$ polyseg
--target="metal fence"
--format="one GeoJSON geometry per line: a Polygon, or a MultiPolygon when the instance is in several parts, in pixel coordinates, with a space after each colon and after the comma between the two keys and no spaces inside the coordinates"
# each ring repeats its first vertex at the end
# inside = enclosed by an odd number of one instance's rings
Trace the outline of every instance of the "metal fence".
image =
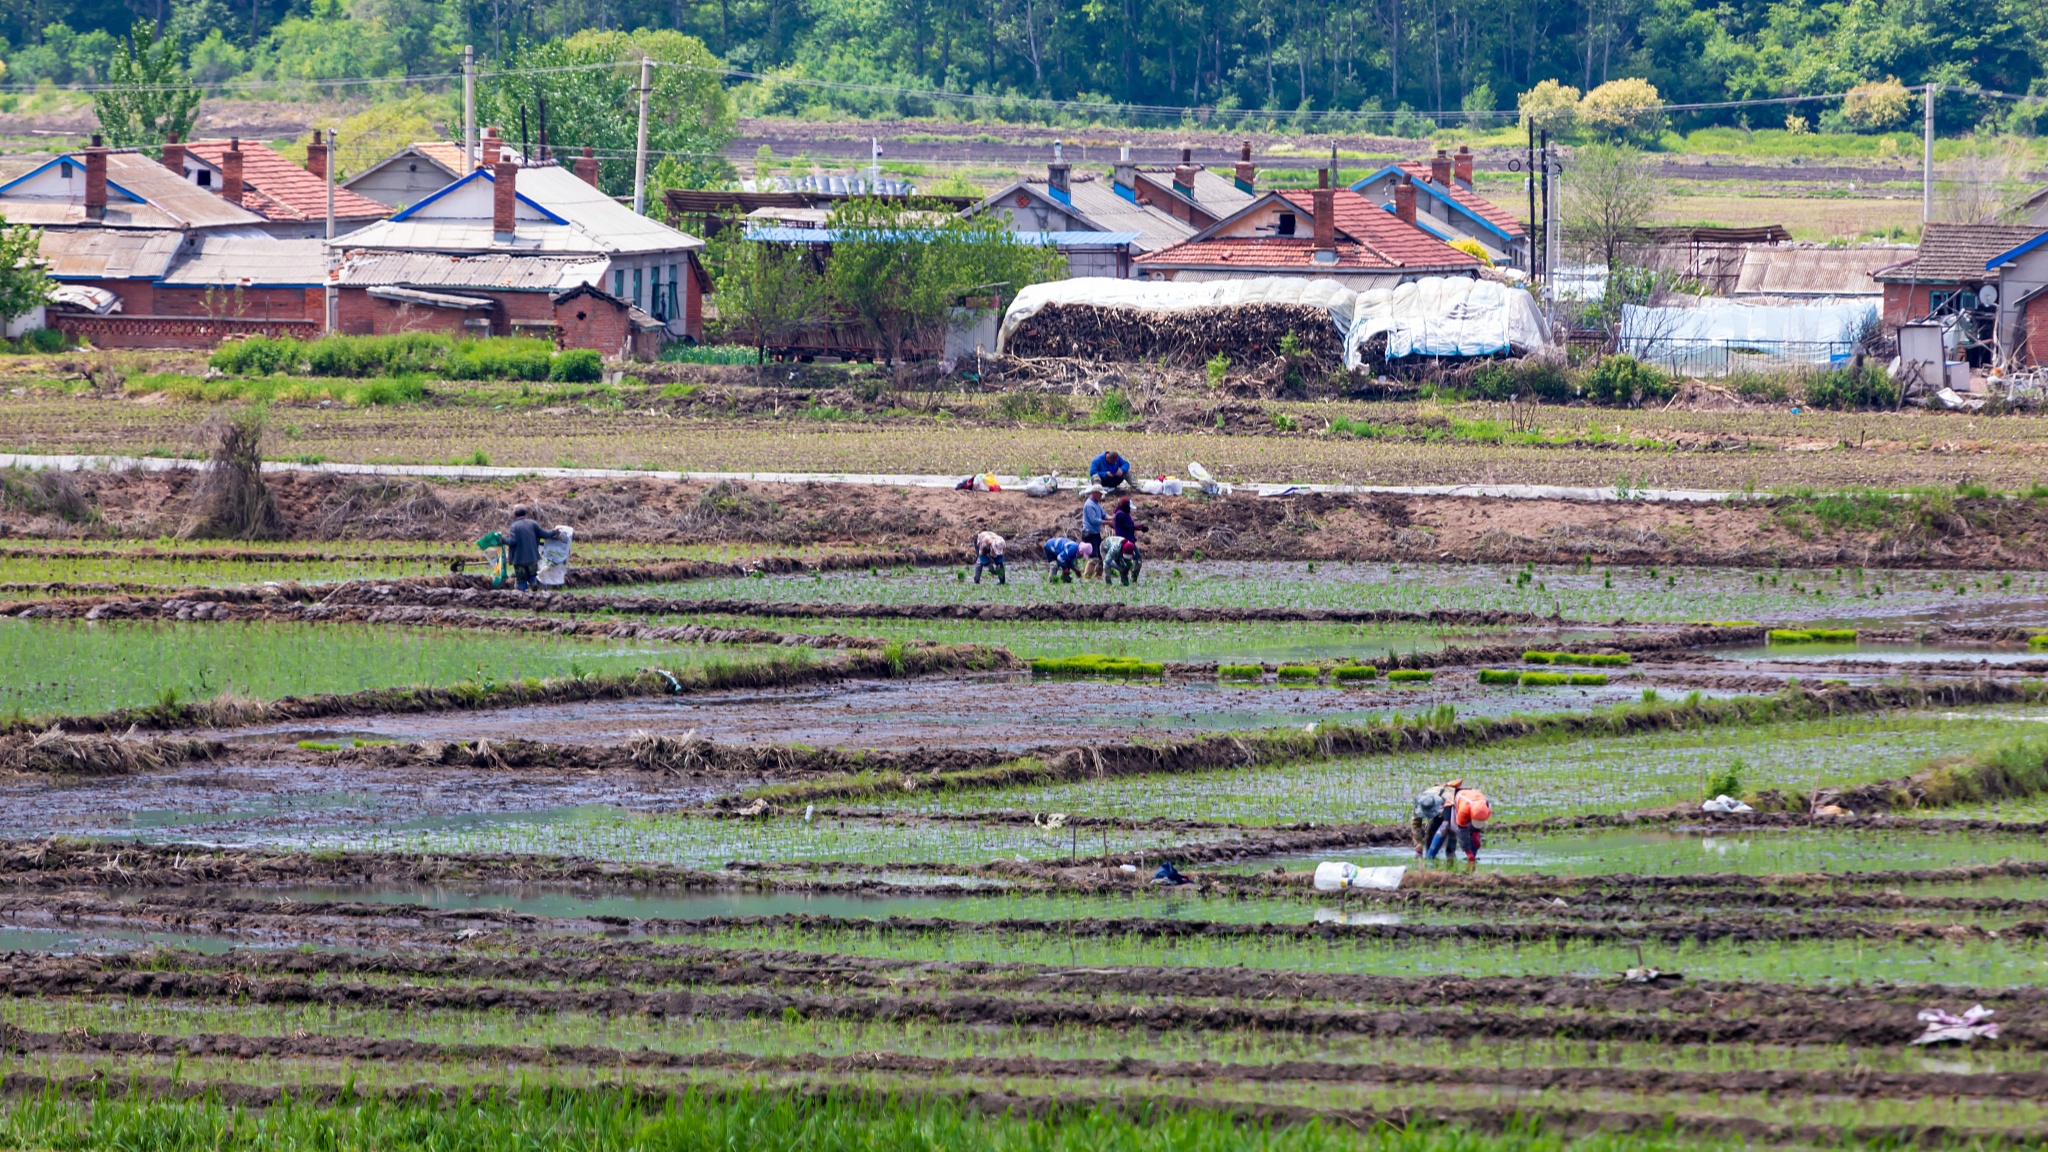
{"type": "Polygon", "coordinates": [[[1618,350],[1677,375],[1712,379],[1745,372],[1775,374],[1804,369],[1822,369],[1848,362],[1854,351],[1853,341],[1751,341],[1650,338],[1623,338],[1618,350]]]}

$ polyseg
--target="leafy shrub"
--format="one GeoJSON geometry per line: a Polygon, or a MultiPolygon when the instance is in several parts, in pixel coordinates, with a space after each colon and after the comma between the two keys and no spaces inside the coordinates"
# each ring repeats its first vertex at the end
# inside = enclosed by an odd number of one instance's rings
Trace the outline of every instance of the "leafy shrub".
{"type": "Polygon", "coordinates": [[[1596,403],[1612,405],[1627,405],[1656,400],[1668,400],[1674,393],[1671,382],[1663,373],[1626,355],[1616,355],[1602,359],[1586,376],[1587,395],[1596,403]]]}
{"type": "Polygon", "coordinates": [[[539,338],[509,338],[488,340],[466,340],[453,345],[443,374],[450,380],[488,380],[493,379],[543,381],[549,379],[553,357],[551,344],[539,338]]]}
{"type": "Polygon", "coordinates": [[[602,375],[601,357],[597,351],[590,349],[575,349],[565,351],[554,357],[549,377],[556,382],[581,383],[593,383],[599,381],[602,375]]]}
{"type": "Polygon", "coordinates": [[[1292,666],[1282,665],[1277,668],[1277,677],[1281,680],[1317,680],[1320,676],[1320,670],[1312,666],[1298,665],[1292,666]]]}
{"type": "Polygon", "coordinates": [[[413,332],[381,336],[329,335],[304,346],[303,353],[310,371],[315,375],[356,377],[438,371],[445,362],[453,342],[445,333],[413,332]]]}
{"type": "Polygon", "coordinates": [[[1862,408],[1890,408],[1898,405],[1898,390],[1892,383],[1885,368],[1874,361],[1867,361],[1859,368],[1847,366],[1818,373],[1806,382],[1804,392],[1807,405],[1812,407],[1841,409],[1862,408]]]}
{"type": "Polygon", "coordinates": [[[1419,683],[1433,680],[1434,671],[1426,670],[1404,669],[1397,669],[1387,672],[1386,679],[1390,682],[1408,682],[1419,683]]]}
{"type": "Polygon", "coordinates": [[[1478,682],[1483,685],[1517,685],[1521,682],[1523,674],[1515,670],[1481,669],[1478,674],[1478,682]]]}
{"type": "Polygon", "coordinates": [[[1379,672],[1376,666],[1353,665],[1336,667],[1333,671],[1333,679],[1340,682],[1350,681],[1371,680],[1378,678],[1379,672]]]}
{"type": "Polygon", "coordinates": [[[269,375],[276,372],[295,372],[304,359],[304,346],[295,339],[256,336],[237,341],[225,341],[209,358],[209,365],[224,372],[255,376],[269,375]]]}
{"type": "Polygon", "coordinates": [[[1603,673],[1573,673],[1568,676],[1568,684],[1575,686],[1602,686],[1608,684],[1608,676],[1603,673]]]}
{"type": "Polygon", "coordinates": [[[1111,389],[1104,392],[1095,405],[1091,417],[1094,423],[1105,424],[1127,423],[1135,418],[1135,410],[1126,396],[1119,390],[1111,389]]]}
{"type": "Polygon", "coordinates": [[[1857,631],[1852,629],[1772,629],[1767,634],[1767,644],[1826,643],[1853,643],[1857,641],[1857,631]]]}
{"type": "Polygon", "coordinates": [[[1518,360],[1494,360],[1481,365],[1472,374],[1469,387],[1474,394],[1483,399],[1502,401],[1515,397],[1534,397],[1551,402],[1564,402],[1575,398],[1577,389],[1564,367],[1551,361],[1531,357],[1518,360]]]}
{"type": "Polygon", "coordinates": [[[1546,686],[1557,686],[1567,684],[1570,678],[1569,674],[1554,672],[1526,672],[1520,675],[1520,684],[1525,687],[1546,686]]]}
{"type": "Polygon", "coordinates": [[[1742,780],[1742,773],[1746,765],[1740,758],[1735,758],[1707,782],[1706,789],[1707,798],[1725,795],[1738,800],[1744,796],[1744,786],[1742,780]]]}
{"type": "Polygon", "coordinates": [[[1024,422],[1063,422],[1071,418],[1072,413],[1066,397],[1030,389],[1006,391],[994,406],[994,413],[1002,418],[1024,422]]]}
{"type": "Polygon", "coordinates": [[[19,338],[19,350],[23,352],[50,354],[62,352],[66,344],[66,338],[63,332],[52,328],[44,327],[26,330],[19,338]]]}
{"type": "Polygon", "coordinates": [[[1232,362],[1220,353],[1205,364],[1205,369],[1208,381],[1212,388],[1219,388],[1224,384],[1232,362]]]}
{"type": "Polygon", "coordinates": [[[1264,668],[1259,665],[1218,665],[1218,680],[1247,680],[1262,679],[1264,675],[1264,668]]]}

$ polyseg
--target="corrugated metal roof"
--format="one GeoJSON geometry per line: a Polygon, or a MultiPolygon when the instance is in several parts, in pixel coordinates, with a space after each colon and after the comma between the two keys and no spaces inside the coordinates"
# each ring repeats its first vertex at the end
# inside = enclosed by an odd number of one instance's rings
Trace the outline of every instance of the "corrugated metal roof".
{"type": "Polygon", "coordinates": [[[81,229],[77,230],[44,230],[39,234],[38,249],[50,276],[62,279],[154,279],[165,275],[185,238],[179,231],[81,229]]]}
{"type": "Polygon", "coordinates": [[[1871,277],[1872,270],[1890,262],[1903,252],[1896,248],[1787,248],[1752,246],[1744,249],[1735,294],[1751,295],[1815,296],[1882,295],[1882,285],[1871,277]]]}
{"type": "Polygon", "coordinates": [[[521,197],[568,222],[563,224],[520,219],[512,242],[496,241],[491,216],[452,216],[455,193],[491,176],[483,170],[456,182],[405,212],[404,219],[383,220],[352,232],[336,244],[350,248],[427,252],[631,255],[682,251],[701,247],[703,241],[633,211],[561,167],[551,166],[518,169],[515,189],[521,197]]]}
{"type": "Polygon", "coordinates": [[[1141,206],[1120,196],[1109,181],[1078,182],[1072,186],[1072,207],[1103,228],[1139,232],[1139,251],[1155,251],[1189,239],[1197,231],[1192,225],[1160,209],[1141,206]]]}
{"type": "Polygon", "coordinates": [[[328,263],[324,240],[203,236],[187,248],[183,256],[162,280],[165,284],[307,286],[326,284],[328,276],[328,263]]]}
{"type": "Polygon", "coordinates": [[[402,285],[415,287],[480,288],[521,291],[560,291],[601,277],[609,261],[605,259],[554,258],[506,254],[455,256],[428,253],[352,252],[343,261],[341,282],[350,285],[402,285]]]}
{"type": "MultiPolygon", "coordinates": [[[[139,153],[125,152],[108,155],[109,180],[142,197],[183,224],[196,228],[261,224],[264,218],[184,179],[182,175],[172,173],[159,162],[139,153]]],[[[109,217],[115,212],[115,206],[110,200],[109,217]]]]}

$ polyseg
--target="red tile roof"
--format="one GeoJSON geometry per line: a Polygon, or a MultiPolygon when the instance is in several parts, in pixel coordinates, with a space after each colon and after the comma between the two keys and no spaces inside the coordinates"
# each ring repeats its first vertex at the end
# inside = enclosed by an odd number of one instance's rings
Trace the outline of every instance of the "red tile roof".
{"type": "Polygon", "coordinates": [[[1460,184],[1454,179],[1447,185],[1436,185],[1431,178],[1431,165],[1427,162],[1399,162],[1398,167],[1418,183],[1454,201],[1471,212],[1514,237],[1524,237],[1526,230],[1522,222],[1510,212],[1460,184]]]}
{"type": "Polygon", "coordinates": [[[1354,242],[1340,239],[1335,246],[1339,258],[1333,263],[1317,263],[1313,260],[1314,242],[1312,237],[1266,237],[1244,238],[1221,237],[1189,241],[1138,259],[1140,266],[1194,266],[1244,269],[1247,273],[1265,270],[1372,271],[1399,272],[1399,268],[1386,262],[1382,256],[1354,242]]]}
{"type": "MultiPolygon", "coordinates": [[[[1405,223],[1366,197],[1347,188],[1334,189],[1333,202],[1336,229],[1375,250],[1392,267],[1479,267],[1477,259],[1452,247],[1414,225],[1405,223]]],[[[1312,190],[1289,190],[1280,194],[1312,219],[1314,203],[1312,190]]]]}
{"type": "MultiPolygon", "coordinates": [[[[245,140],[239,145],[243,158],[244,193],[241,202],[242,206],[271,220],[310,221],[326,217],[326,185],[322,180],[261,143],[245,140]]],[[[392,209],[338,185],[334,189],[335,215],[340,219],[376,219],[388,216],[392,209]]],[[[230,141],[196,141],[186,145],[186,152],[219,170],[230,141]]]]}

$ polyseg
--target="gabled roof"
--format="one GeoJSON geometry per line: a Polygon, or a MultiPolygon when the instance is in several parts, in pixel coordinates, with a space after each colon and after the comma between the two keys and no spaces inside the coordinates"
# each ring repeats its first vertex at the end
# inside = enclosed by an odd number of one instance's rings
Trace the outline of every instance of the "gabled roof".
{"type": "Polygon", "coordinates": [[[82,227],[168,229],[213,229],[260,226],[265,218],[190,183],[147,156],[131,150],[108,152],[108,205],[104,220],[88,221],[83,204],[83,153],[65,153],[16,176],[0,189],[0,212],[10,223],[50,227],[82,227]],[[76,170],[68,195],[49,172],[67,162],[76,170]]]}
{"type": "MultiPolygon", "coordinates": [[[[261,143],[243,139],[241,146],[244,191],[240,204],[270,220],[299,221],[324,220],[326,215],[326,185],[323,180],[261,143]]],[[[339,184],[333,192],[336,219],[354,220],[383,218],[390,209],[339,184]]],[[[185,145],[186,156],[220,172],[232,142],[223,140],[194,141],[185,145]]]]}
{"type": "Polygon", "coordinates": [[[1985,264],[1986,270],[1994,270],[2006,263],[2018,259],[2048,242],[2048,228],[2043,228],[2039,235],[2015,247],[1988,259],[1985,264]]]}
{"type": "Polygon", "coordinates": [[[1194,175],[1193,196],[1189,197],[1173,188],[1174,167],[1144,166],[1136,169],[1139,174],[1153,178],[1147,182],[1166,194],[1191,202],[1218,218],[1234,213],[1252,203],[1257,197],[1257,193],[1247,192],[1237,186],[1233,177],[1223,175],[1205,168],[1197,168],[1194,175]]]}
{"type": "Polygon", "coordinates": [[[631,210],[558,165],[517,169],[514,194],[522,211],[517,220],[514,240],[506,244],[495,239],[492,214],[495,175],[487,169],[473,172],[390,218],[358,229],[333,242],[345,248],[454,253],[512,252],[551,255],[598,254],[612,256],[683,251],[702,247],[703,241],[631,210]]]}
{"type": "Polygon", "coordinates": [[[1109,181],[1098,180],[1073,185],[1073,206],[1102,230],[1116,232],[1135,232],[1140,235],[1139,248],[1141,252],[1155,251],[1189,239],[1196,231],[1194,226],[1158,208],[1142,206],[1123,198],[1109,181]]]}
{"type": "Polygon", "coordinates": [[[2039,225],[2001,225],[1928,222],[1924,224],[1917,255],[1912,259],[1879,269],[1872,274],[1877,280],[1896,282],[1946,283],[1974,282],[1988,279],[1988,262],[2032,240],[2045,230],[2039,225]]]}
{"type": "Polygon", "coordinates": [[[1470,270],[1479,266],[1478,260],[1397,219],[1362,196],[1347,189],[1337,189],[1333,196],[1336,262],[1315,262],[1313,235],[1234,237],[1219,234],[1249,213],[1276,202],[1313,220],[1313,193],[1309,190],[1265,193],[1243,209],[1205,229],[1190,240],[1139,260],[1146,267],[1197,267],[1221,269],[1327,269],[1343,271],[1363,270],[1408,273],[1470,270]]]}
{"type": "Polygon", "coordinates": [[[318,287],[327,283],[328,262],[323,240],[203,236],[187,247],[161,282],[168,285],[219,286],[318,287]]]}
{"type": "MultiPolygon", "coordinates": [[[[1332,199],[1336,228],[1374,249],[1393,267],[1477,268],[1481,261],[1415,226],[1407,224],[1366,197],[1348,189],[1334,189],[1332,199]]],[[[1313,218],[1314,197],[1311,189],[1291,189],[1277,194],[1299,210],[1313,218]]]]}
{"type": "Polygon", "coordinates": [[[157,231],[122,229],[46,229],[38,232],[38,252],[50,277],[60,279],[156,279],[166,274],[186,238],[182,232],[170,230],[157,231]]]}
{"type": "Polygon", "coordinates": [[[1454,180],[1442,185],[1433,182],[1431,166],[1425,162],[1399,162],[1381,169],[1349,186],[1355,192],[1395,171],[1412,178],[1419,194],[1429,196],[1504,239],[1513,240],[1526,238],[1526,230],[1519,218],[1454,180]]]}

